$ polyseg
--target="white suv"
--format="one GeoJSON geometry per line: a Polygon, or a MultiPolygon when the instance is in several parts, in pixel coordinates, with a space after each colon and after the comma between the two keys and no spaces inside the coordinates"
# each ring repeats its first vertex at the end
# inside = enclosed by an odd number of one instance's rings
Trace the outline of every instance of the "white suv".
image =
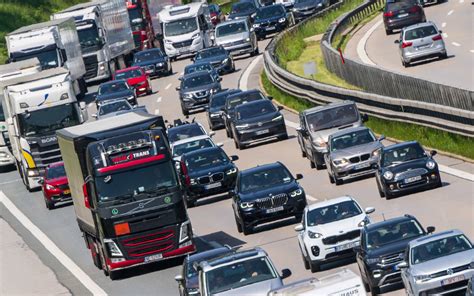
{"type": "Polygon", "coordinates": [[[363,211],[361,207],[356,200],[349,196],[340,197],[306,206],[301,224],[297,225],[294,230],[298,232],[298,239],[305,267],[313,272],[319,271],[321,264],[346,257],[354,256],[353,247],[360,245],[360,231],[363,227],[371,222],[367,215],[375,211],[372,207],[367,208],[363,211]]]}

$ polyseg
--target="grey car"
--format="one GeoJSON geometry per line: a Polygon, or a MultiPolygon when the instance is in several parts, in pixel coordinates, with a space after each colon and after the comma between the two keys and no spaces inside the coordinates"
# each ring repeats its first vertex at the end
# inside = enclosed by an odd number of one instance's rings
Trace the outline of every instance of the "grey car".
{"type": "Polygon", "coordinates": [[[413,62],[430,58],[437,57],[443,59],[447,58],[447,51],[440,31],[433,22],[430,21],[403,28],[401,31],[399,40],[395,40],[395,43],[398,44],[402,63],[404,67],[408,67],[413,62]]]}
{"type": "Polygon", "coordinates": [[[196,109],[208,107],[209,97],[213,94],[219,92],[221,89],[220,81],[222,80],[221,76],[217,78],[208,71],[198,71],[184,76],[180,78],[181,82],[180,86],[175,88],[179,92],[179,96],[181,104],[181,108],[184,115],[189,115],[190,111],[196,109]]]}
{"type": "Polygon", "coordinates": [[[419,238],[411,241],[408,246],[405,255],[405,260],[397,265],[397,269],[401,269],[401,276],[406,289],[407,295],[452,295],[453,292],[462,293],[466,291],[469,279],[474,276],[474,270],[473,266],[474,252],[473,246],[469,239],[459,230],[449,230],[426,237],[419,238]]]}
{"type": "Polygon", "coordinates": [[[98,112],[91,116],[97,119],[97,120],[110,117],[116,116],[125,113],[136,111],[147,112],[147,111],[145,106],[140,106],[136,105],[132,106],[126,99],[116,99],[112,100],[108,100],[102,103],[98,108],[98,112]]]}
{"type": "Polygon", "coordinates": [[[215,33],[215,41],[216,45],[222,46],[232,55],[238,55],[249,54],[252,56],[257,55],[259,52],[256,34],[248,19],[239,19],[237,20],[227,21],[216,26],[215,33]]]}
{"type": "Polygon", "coordinates": [[[385,137],[377,138],[369,128],[365,127],[354,127],[337,132],[329,136],[328,143],[328,154],[325,155],[325,162],[329,176],[330,182],[339,185],[344,181],[353,178],[374,174],[377,167],[377,163],[380,155],[380,150],[383,146],[381,142],[385,137]]]}

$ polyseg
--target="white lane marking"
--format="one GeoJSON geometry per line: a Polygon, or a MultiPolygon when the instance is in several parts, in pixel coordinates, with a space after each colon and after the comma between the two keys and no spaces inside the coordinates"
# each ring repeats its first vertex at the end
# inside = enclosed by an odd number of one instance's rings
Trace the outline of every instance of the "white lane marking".
{"type": "Polygon", "coordinates": [[[446,27],[446,22],[443,22],[441,26],[442,26],[442,28],[446,27]]]}
{"type": "Polygon", "coordinates": [[[464,0],[459,0],[460,5],[461,4],[464,3],[464,0]]]}
{"type": "Polygon", "coordinates": [[[369,38],[372,34],[383,22],[383,20],[380,20],[371,27],[363,36],[359,41],[357,45],[357,53],[359,57],[362,61],[363,63],[375,66],[376,65],[369,57],[366,51],[366,44],[369,38]]]}
{"type": "Polygon", "coordinates": [[[446,33],[442,33],[443,38],[448,38],[448,34],[446,33]]]}
{"type": "Polygon", "coordinates": [[[167,90],[173,85],[171,84],[172,83],[168,84],[165,88],[167,90]]]}
{"type": "Polygon", "coordinates": [[[0,185],[2,185],[18,182],[22,180],[20,179],[16,179],[12,180],[0,183],[0,185]]]}
{"type": "Polygon", "coordinates": [[[154,115],[158,115],[159,113],[159,109],[156,109],[154,113],[156,114],[154,115]]]}
{"type": "Polygon", "coordinates": [[[450,10],[447,14],[447,16],[451,15],[454,11],[455,10],[450,10]]]}
{"type": "Polygon", "coordinates": [[[306,195],[306,198],[312,201],[318,201],[318,199],[310,195],[306,195]]]}
{"type": "Polygon", "coordinates": [[[289,121],[285,119],[285,125],[286,125],[294,129],[297,129],[299,126],[299,124],[289,121]]]}
{"type": "Polygon", "coordinates": [[[249,76],[254,67],[258,64],[263,57],[263,55],[260,55],[256,58],[255,58],[245,70],[240,79],[239,86],[240,89],[244,91],[248,90],[248,82],[249,76]]]}
{"type": "Polygon", "coordinates": [[[160,103],[162,101],[162,97],[158,97],[157,99],[157,103],[160,103]]]}
{"type": "Polygon", "coordinates": [[[455,46],[459,47],[462,45],[456,42],[452,42],[451,44],[455,46]]]}
{"type": "Polygon", "coordinates": [[[96,283],[73,261],[50,239],[20,211],[2,191],[0,191],[0,201],[9,211],[51,254],[74,276],[94,295],[107,295],[107,293],[96,283]]]}

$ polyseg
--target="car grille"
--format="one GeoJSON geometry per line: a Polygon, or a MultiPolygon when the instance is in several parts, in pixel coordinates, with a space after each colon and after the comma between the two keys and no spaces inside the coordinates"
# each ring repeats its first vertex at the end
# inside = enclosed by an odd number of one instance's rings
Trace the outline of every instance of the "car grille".
{"type": "Polygon", "coordinates": [[[208,95],[208,91],[199,91],[201,92],[197,92],[193,95],[197,98],[202,98],[207,96],[208,95]]]}
{"type": "Polygon", "coordinates": [[[269,209],[285,205],[287,203],[288,199],[288,198],[287,194],[284,193],[259,199],[256,200],[255,204],[258,208],[263,209],[269,209]]]}
{"type": "Polygon", "coordinates": [[[350,240],[357,238],[360,236],[360,230],[356,230],[341,234],[343,235],[329,236],[330,237],[323,238],[322,242],[327,245],[330,245],[338,243],[343,241],[350,240]]]}
{"type": "Polygon", "coordinates": [[[174,244],[175,233],[174,229],[168,229],[161,231],[157,232],[153,232],[138,236],[130,238],[120,239],[120,243],[128,256],[134,258],[138,258],[158,253],[162,253],[173,248],[174,244]]]}
{"type": "Polygon", "coordinates": [[[63,185],[59,185],[58,188],[62,190],[66,190],[69,189],[69,185],[67,184],[61,184],[63,185]]]}
{"type": "Polygon", "coordinates": [[[146,65],[142,68],[146,71],[147,70],[154,70],[155,69],[155,65],[151,64],[150,65],[146,65]]]}
{"type": "Polygon", "coordinates": [[[92,56],[83,57],[84,62],[85,66],[86,72],[84,76],[84,79],[88,80],[97,76],[98,68],[98,64],[97,55],[90,55],[92,56]]]}
{"type": "Polygon", "coordinates": [[[279,23],[276,21],[271,21],[273,22],[269,22],[261,23],[260,26],[262,27],[275,26],[279,23]]]}
{"type": "Polygon", "coordinates": [[[422,168],[416,168],[418,169],[414,169],[399,173],[396,174],[395,177],[396,180],[404,179],[422,175],[426,174],[428,172],[426,169],[422,168]]]}
{"type": "Polygon", "coordinates": [[[235,46],[238,45],[243,44],[246,42],[243,40],[239,40],[237,41],[236,41],[224,44],[225,47],[235,46]]]}
{"type": "MultiPolygon", "coordinates": [[[[466,270],[470,268],[470,264],[465,264],[467,265],[458,266],[454,268],[451,268],[452,273],[455,273],[460,272],[466,270]]],[[[439,272],[431,274],[430,277],[431,278],[435,278],[444,276],[449,274],[447,269],[439,272]]]]}
{"type": "Polygon", "coordinates": [[[187,41],[177,42],[173,43],[173,47],[176,48],[180,48],[187,47],[191,45],[193,40],[185,40],[187,41]]]}
{"type": "Polygon", "coordinates": [[[381,261],[382,265],[391,265],[396,264],[404,260],[404,253],[397,253],[382,257],[381,261]]]}
{"type": "MultiPolygon", "coordinates": [[[[446,294],[446,292],[451,292],[461,290],[466,287],[467,287],[468,283],[468,280],[464,280],[451,284],[450,284],[424,291],[419,295],[422,296],[435,295],[442,294],[446,294]]],[[[462,294],[455,294],[458,295],[465,295],[464,293],[462,294]]]]}
{"type": "Polygon", "coordinates": [[[353,157],[348,160],[352,163],[357,163],[359,162],[368,160],[370,158],[370,154],[366,153],[368,154],[364,154],[354,157],[353,157]]]}
{"type": "Polygon", "coordinates": [[[223,180],[224,178],[224,173],[220,172],[219,173],[215,173],[209,176],[205,176],[198,178],[198,183],[201,184],[208,184],[214,182],[219,182],[223,180]]]}

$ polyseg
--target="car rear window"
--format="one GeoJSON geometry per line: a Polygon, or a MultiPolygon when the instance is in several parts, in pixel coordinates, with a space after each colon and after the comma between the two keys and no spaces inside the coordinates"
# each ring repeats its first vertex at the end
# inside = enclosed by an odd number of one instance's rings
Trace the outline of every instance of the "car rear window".
{"type": "Polygon", "coordinates": [[[423,26],[425,27],[421,27],[406,31],[405,34],[405,40],[411,40],[423,38],[434,35],[438,34],[438,33],[437,29],[433,26],[423,26]]]}
{"type": "Polygon", "coordinates": [[[386,10],[389,11],[396,11],[404,9],[407,9],[417,4],[417,0],[403,0],[405,1],[401,1],[391,2],[387,3],[386,10]]]}

